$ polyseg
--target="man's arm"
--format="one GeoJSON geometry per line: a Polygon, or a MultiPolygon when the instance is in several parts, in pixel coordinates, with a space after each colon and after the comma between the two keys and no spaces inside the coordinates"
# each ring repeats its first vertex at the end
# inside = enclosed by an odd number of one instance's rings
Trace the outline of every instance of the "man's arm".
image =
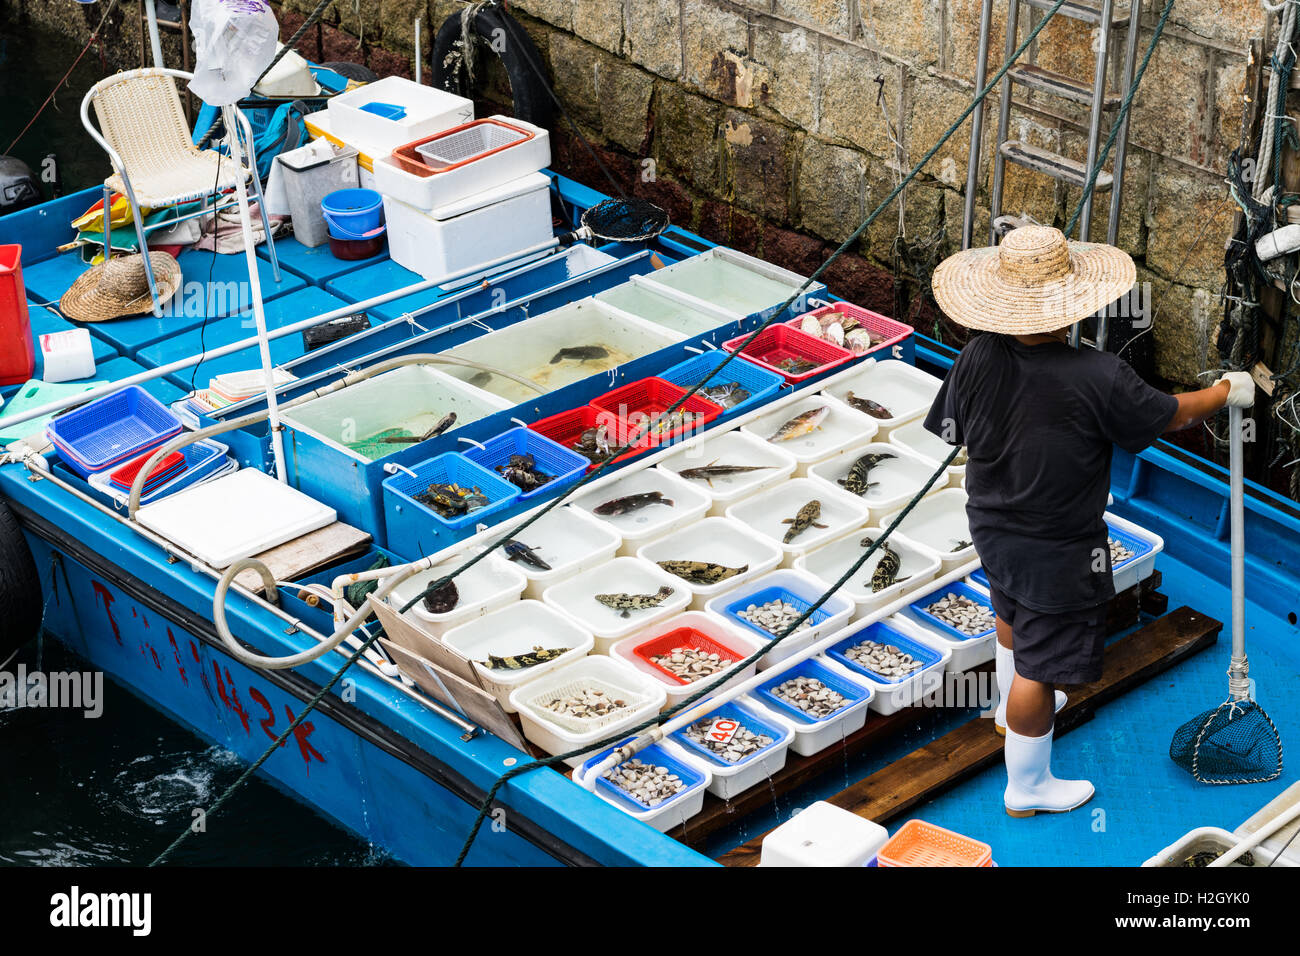
{"type": "Polygon", "coordinates": [[[1244,408],[1250,407],[1253,403],[1255,383],[1248,372],[1228,372],[1209,388],[1175,395],[1179,407],[1166,428],[1166,433],[1181,430],[1204,421],[1229,404],[1244,408]]]}

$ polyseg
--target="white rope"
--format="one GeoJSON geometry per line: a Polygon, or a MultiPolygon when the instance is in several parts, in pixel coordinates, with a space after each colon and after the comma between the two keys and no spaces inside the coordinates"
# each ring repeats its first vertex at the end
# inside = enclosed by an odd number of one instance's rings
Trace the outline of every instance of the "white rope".
{"type": "MultiPolygon", "coordinates": [[[[1261,139],[1252,192],[1255,199],[1263,201],[1264,192],[1272,186],[1271,170],[1275,135],[1273,130],[1267,128],[1261,139]]],[[[1269,8],[1267,3],[1262,0],[1266,8],[1273,12],[1284,7],[1276,51],[1289,46],[1296,36],[1297,10],[1295,0],[1281,0],[1277,8],[1269,8]]],[[[1281,78],[1279,72],[1275,70],[1270,73],[1269,89],[1265,109],[1265,116],[1277,117],[1281,95],[1281,78]]]]}

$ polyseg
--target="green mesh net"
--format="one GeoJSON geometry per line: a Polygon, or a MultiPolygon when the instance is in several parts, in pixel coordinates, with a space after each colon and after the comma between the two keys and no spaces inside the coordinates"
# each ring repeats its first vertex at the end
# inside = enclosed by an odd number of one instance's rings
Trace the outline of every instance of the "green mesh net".
{"type": "Polygon", "coordinates": [[[1266,782],[1278,779],[1282,771],[1282,748],[1277,729],[1265,711],[1254,700],[1230,700],[1201,714],[1184,724],[1175,732],[1170,748],[1171,759],[1201,782],[1220,785],[1266,782]]]}

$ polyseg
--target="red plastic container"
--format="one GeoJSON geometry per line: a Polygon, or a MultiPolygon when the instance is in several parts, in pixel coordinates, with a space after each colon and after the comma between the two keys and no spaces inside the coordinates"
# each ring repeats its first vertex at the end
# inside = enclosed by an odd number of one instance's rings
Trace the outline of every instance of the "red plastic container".
{"type": "MultiPolygon", "coordinates": [[[[783,324],[779,324],[765,328],[741,354],[742,358],[782,375],[790,383],[797,383],[826,372],[856,358],[852,352],[783,324]],[[789,358],[805,360],[817,363],[815,368],[801,373],[791,373],[779,367],[780,362],[789,358]]],[[[722,347],[728,351],[736,352],[749,336],[743,335],[724,342],[722,347]]]]}
{"type": "MultiPolygon", "coordinates": [[[[177,451],[163,458],[155,467],[146,480],[145,487],[157,484],[162,479],[171,477],[186,467],[183,452],[177,451]]],[[[140,470],[154,452],[150,451],[116,469],[110,476],[110,481],[119,488],[128,489],[132,486],[140,470]]]]}
{"type": "Polygon", "coordinates": [[[536,134],[516,126],[493,119],[478,119],[395,148],[392,152],[392,158],[402,170],[418,176],[427,177],[458,168],[506,149],[532,140],[536,134]],[[427,163],[417,147],[460,136],[465,137],[472,131],[476,132],[486,128],[501,130],[510,140],[494,147],[478,150],[456,149],[457,156],[464,153],[463,157],[435,168],[427,163]]]}
{"type": "Polygon", "coordinates": [[[796,330],[800,330],[804,318],[810,315],[820,318],[833,313],[854,319],[860,326],[866,328],[874,338],[882,338],[880,342],[861,354],[866,355],[891,347],[904,339],[914,331],[913,327],[867,309],[845,302],[836,302],[782,323],[796,330]]]}
{"type": "Polygon", "coordinates": [[[684,680],[656,663],[650,658],[670,653],[674,649],[680,647],[689,647],[708,654],[717,653],[723,659],[729,659],[734,663],[744,660],[748,655],[721,643],[692,627],[681,627],[668,632],[633,648],[633,652],[650,666],[683,685],[695,682],[684,680]]]}
{"type": "MultiPolygon", "coordinates": [[[[606,422],[607,415],[589,404],[541,419],[529,425],[528,428],[554,441],[567,449],[572,449],[584,431],[606,422]]],[[[633,449],[614,460],[621,463],[637,457],[649,451],[651,447],[642,440],[633,449]]],[[[611,451],[623,444],[610,429],[609,439],[611,451]]],[[[589,472],[597,466],[594,462],[588,468],[589,472]]]]}
{"type": "Polygon", "coordinates": [[[659,429],[654,426],[664,412],[686,394],[686,390],[663,379],[653,377],[632,382],[592,400],[591,405],[605,415],[617,440],[622,444],[634,433],[643,434],[646,447],[658,447],[704,426],[715,420],[724,411],[720,406],[697,395],[691,396],[680,410],[698,416],[689,423],[670,429],[659,429]]]}
{"type": "Polygon", "coordinates": [[[22,384],[32,379],[35,367],[35,358],[21,265],[21,245],[0,245],[0,346],[0,385],[22,384]]]}

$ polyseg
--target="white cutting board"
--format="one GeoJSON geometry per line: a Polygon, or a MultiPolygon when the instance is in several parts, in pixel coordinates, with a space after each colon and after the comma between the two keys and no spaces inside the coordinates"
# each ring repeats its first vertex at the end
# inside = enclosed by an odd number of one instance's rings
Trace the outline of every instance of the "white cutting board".
{"type": "Polygon", "coordinates": [[[336,520],[335,510],[256,469],[242,469],[230,475],[198,485],[139,509],[136,516],[140,523],[217,569],[225,568],[242,558],[257,554],[330,524],[336,520]]]}

